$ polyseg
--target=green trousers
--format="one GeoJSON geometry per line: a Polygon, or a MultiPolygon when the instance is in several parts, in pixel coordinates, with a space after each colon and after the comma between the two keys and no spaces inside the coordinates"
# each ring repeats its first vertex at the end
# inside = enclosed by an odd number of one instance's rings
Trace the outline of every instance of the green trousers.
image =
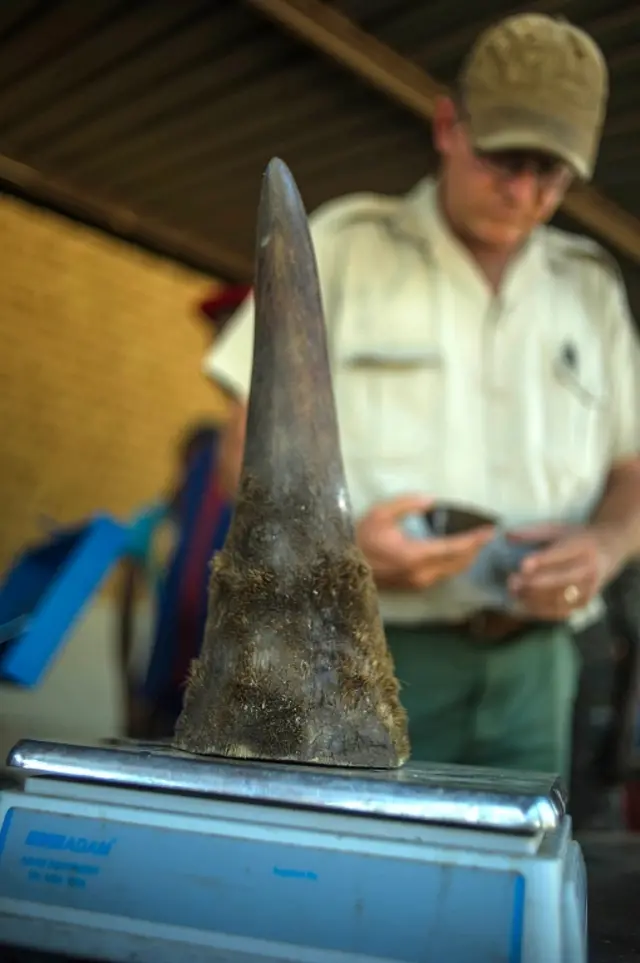
{"type": "Polygon", "coordinates": [[[577,685],[579,661],[572,634],[567,627],[554,625],[528,631],[513,640],[492,645],[472,639],[464,632],[443,628],[386,626],[387,639],[401,686],[401,698],[409,717],[413,761],[462,764],[553,773],[569,778],[573,706],[577,685]]]}

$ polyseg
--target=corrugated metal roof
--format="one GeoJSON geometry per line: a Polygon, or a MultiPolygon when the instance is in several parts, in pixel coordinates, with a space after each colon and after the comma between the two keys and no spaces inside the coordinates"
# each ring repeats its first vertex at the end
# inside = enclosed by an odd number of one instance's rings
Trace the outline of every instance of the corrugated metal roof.
{"type": "MultiPolygon", "coordinates": [[[[177,4],[145,0],[45,0],[4,0],[0,7],[0,154],[19,163],[26,189],[38,187],[32,172],[42,175],[44,187],[57,185],[59,198],[79,198],[75,213],[89,201],[115,229],[141,235],[145,224],[183,244],[186,255],[201,249],[210,269],[231,277],[247,273],[252,260],[255,210],[261,172],[269,157],[279,153],[291,165],[310,209],[332,196],[356,190],[404,191],[421,176],[432,161],[428,126],[345,70],[301,43],[241,0],[182,0],[177,4]]],[[[640,88],[640,5],[599,0],[543,0],[527,8],[565,15],[590,30],[606,51],[612,71],[611,109],[596,180],[598,185],[625,208],[640,215],[640,115],[634,111],[640,88]]],[[[331,5],[445,83],[452,80],[462,57],[480,28],[515,8],[503,0],[479,0],[468,9],[445,0],[410,2],[395,0],[341,0],[331,5]]]]}

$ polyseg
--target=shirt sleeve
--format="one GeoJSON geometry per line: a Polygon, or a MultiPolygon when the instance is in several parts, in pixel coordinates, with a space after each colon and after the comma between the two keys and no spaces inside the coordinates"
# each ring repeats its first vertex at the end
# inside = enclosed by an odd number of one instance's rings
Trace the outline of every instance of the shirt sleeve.
{"type": "MultiPolygon", "coordinates": [[[[241,402],[246,402],[249,396],[253,355],[254,325],[254,301],[251,293],[225,327],[205,356],[202,367],[205,375],[241,402]]],[[[325,309],[334,271],[333,267],[335,256],[333,240],[335,235],[334,219],[322,207],[309,220],[311,234],[314,246],[323,301],[325,309]]]]}
{"type": "Polygon", "coordinates": [[[224,327],[223,331],[216,337],[213,345],[206,353],[203,363],[203,372],[210,379],[239,401],[246,402],[249,394],[253,354],[254,326],[254,305],[253,294],[250,294],[224,327]]]}
{"type": "Polygon", "coordinates": [[[611,422],[611,453],[613,463],[640,455],[640,337],[628,303],[624,282],[619,278],[612,287],[608,301],[608,330],[610,349],[610,382],[612,387],[611,422]]]}

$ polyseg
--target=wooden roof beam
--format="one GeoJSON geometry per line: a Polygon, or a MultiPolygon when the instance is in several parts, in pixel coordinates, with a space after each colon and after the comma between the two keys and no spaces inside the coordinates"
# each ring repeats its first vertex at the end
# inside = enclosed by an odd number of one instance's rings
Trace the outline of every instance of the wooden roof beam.
{"type": "Polygon", "coordinates": [[[150,250],[157,254],[186,264],[221,281],[244,281],[253,277],[252,262],[228,249],[203,237],[189,234],[165,225],[158,220],[139,215],[135,211],[120,205],[97,200],[61,182],[46,176],[32,168],[4,155],[0,155],[0,191],[11,192],[95,227],[116,235],[122,239],[150,250]]]}
{"type": "MultiPolygon", "coordinates": [[[[334,7],[318,0],[244,0],[252,7],[318,51],[328,56],[421,119],[432,120],[437,97],[448,92],[447,87],[434,79],[423,69],[365,31],[334,7]]],[[[604,196],[591,185],[575,185],[564,200],[563,209],[567,214],[634,261],[640,264],[640,220],[604,196]]]]}

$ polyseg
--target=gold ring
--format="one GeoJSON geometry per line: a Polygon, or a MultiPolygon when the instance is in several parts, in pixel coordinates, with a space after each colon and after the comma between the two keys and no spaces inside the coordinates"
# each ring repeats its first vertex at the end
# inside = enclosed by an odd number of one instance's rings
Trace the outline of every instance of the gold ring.
{"type": "Polygon", "coordinates": [[[573,585],[569,585],[564,591],[564,599],[569,606],[574,606],[579,601],[580,597],[580,592],[577,586],[573,585]]]}

